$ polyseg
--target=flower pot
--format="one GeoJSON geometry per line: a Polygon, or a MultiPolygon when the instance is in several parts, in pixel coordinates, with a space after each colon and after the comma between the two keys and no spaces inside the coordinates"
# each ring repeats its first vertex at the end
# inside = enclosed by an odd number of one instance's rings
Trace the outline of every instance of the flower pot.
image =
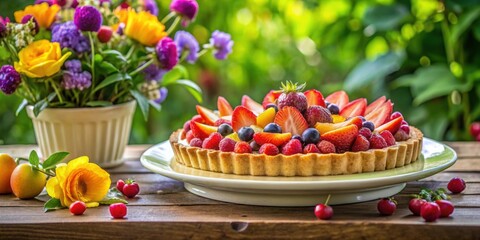
{"type": "Polygon", "coordinates": [[[42,156],[47,157],[52,154],[59,151],[65,151],[71,153],[66,160],[67,161],[80,156],[89,156],[90,162],[94,162],[102,167],[107,168],[117,166],[123,163],[123,153],[128,142],[130,133],[132,120],[136,104],[135,100],[127,103],[107,107],[89,108],[48,108],[43,110],[36,118],[33,113],[33,106],[27,106],[27,113],[32,120],[37,141],[39,145],[42,156]]]}

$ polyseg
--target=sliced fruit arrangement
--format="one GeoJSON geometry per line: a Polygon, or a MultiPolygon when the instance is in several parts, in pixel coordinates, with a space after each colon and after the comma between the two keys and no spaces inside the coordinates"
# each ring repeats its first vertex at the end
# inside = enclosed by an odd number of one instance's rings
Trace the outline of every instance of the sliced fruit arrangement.
{"type": "Polygon", "coordinates": [[[370,103],[364,98],[351,100],[345,91],[337,91],[324,98],[322,93],[315,89],[303,90],[305,84],[300,85],[290,82],[285,82],[279,90],[272,90],[267,93],[261,104],[245,94],[242,98],[240,106],[233,107],[226,98],[219,96],[217,102],[217,110],[212,110],[202,106],[196,106],[197,114],[185,123],[181,137],[192,147],[199,147],[227,152],[265,154],[270,155],[283,154],[287,155],[316,153],[320,154],[367,151],[371,149],[380,149],[395,145],[397,141],[404,141],[410,138],[410,127],[400,112],[393,112],[393,103],[383,96],[370,103]]]}

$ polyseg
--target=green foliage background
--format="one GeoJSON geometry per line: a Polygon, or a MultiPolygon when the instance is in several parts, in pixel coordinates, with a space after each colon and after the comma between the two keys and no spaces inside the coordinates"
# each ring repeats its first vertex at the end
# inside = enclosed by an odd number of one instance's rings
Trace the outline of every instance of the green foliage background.
{"type": "MultiPolygon", "coordinates": [[[[352,98],[365,97],[370,101],[382,95],[391,98],[395,104],[395,110],[401,111],[410,123],[421,128],[428,137],[441,140],[470,140],[468,129],[471,122],[480,119],[479,97],[480,93],[480,58],[478,54],[480,37],[480,7],[476,0],[397,0],[322,0],[220,0],[216,1],[198,0],[200,8],[196,21],[186,29],[193,33],[201,44],[207,43],[211,32],[217,29],[230,33],[235,42],[233,54],[225,61],[217,61],[211,56],[205,56],[196,64],[187,66],[191,79],[199,84],[204,91],[204,106],[214,109],[218,95],[224,96],[234,105],[238,105],[242,95],[247,94],[258,101],[271,89],[277,89],[282,81],[289,80],[307,83],[307,88],[319,88],[325,95],[344,88],[352,98]]],[[[181,87],[171,87],[169,91],[169,96],[162,106],[162,112],[151,111],[150,119],[145,123],[137,108],[130,143],[157,143],[167,139],[172,130],[182,127],[183,122],[195,114],[195,100],[181,87]]],[[[21,100],[14,96],[0,95],[0,144],[35,143],[32,125],[24,111],[17,118],[14,112],[21,100]]],[[[12,17],[14,10],[20,9],[34,1],[0,1],[0,15],[12,17]]],[[[169,0],[159,0],[161,18],[168,12],[169,0]]]]}

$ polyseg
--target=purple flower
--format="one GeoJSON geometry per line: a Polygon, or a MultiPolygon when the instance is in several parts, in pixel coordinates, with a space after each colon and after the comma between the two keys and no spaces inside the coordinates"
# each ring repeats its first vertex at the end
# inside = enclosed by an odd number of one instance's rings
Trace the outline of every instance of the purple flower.
{"type": "Polygon", "coordinates": [[[163,37],[157,44],[156,49],[157,59],[159,62],[161,68],[167,70],[171,70],[178,62],[178,60],[177,47],[175,43],[172,39],[168,37],[163,37]]]}
{"type": "Polygon", "coordinates": [[[158,89],[160,97],[154,100],[154,102],[158,103],[156,104],[161,104],[167,97],[168,93],[168,89],[164,87],[163,87],[159,89],[158,89]]]}
{"type": "Polygon", "coordinates": [[[182,56],[183,52],[188,52],[188,56],[186,57],[186,61],[193,64],[197,60],[197,56],[199,49],[199,45],[195,37],[188,32],[184,31],[177,31],[174,38],[178,51],[178,56],[182,56]]]}
{"type": "Polygon", "coordinates": [[[91,6],[82,6],[77,8],[76,9],[74,15],[74,22],[78,29],[82,31],[88,31],[97,32],[100,28],[102,24],[102,19],[103,21],[101,14],[95,7],[91,6]]]}
{"type": "Polygon", "coordinates": [[[64,65],[67,70],[71,72],[78,73],[80,73],[82,71],[82,67],[81,62],[80,60],[74,59],[75,60],[70,60],[65,62],[64,65]]]}
{"type": "Polygon", "coordinates": [[[7,29],[4,23],[0,22],[0,38],[6,37],[8,33],[7,30],[7,29]]]}
{"type": "Polygon", "coordinates": [[[153,15],[157,16],[159,11],[158,8],[157,4],[155,0],[143,0],[143,7],[145,11],[149,12],[153,15]]]}
{"type": "Polygon", "coordinates": [[[217,31],[214,31],[211,38],[210,39],[210,44],[215,48],[214,55],[218,60],[224,60],[232,51],[233,44],[234,44],[231,38],[230,34],[226,33],[216,30],[217,31]]]}
{"type": "Polygon", "coordinates": [[[161,80],[163,76],[167,71],[158,67],[156,64],[152,64],[143,70],[144,76],[146,81],[157,81],[161,80]]]}
{"type": "Polygon", "coordinates": [[[72,49],[75,53],[82,53],[90,51],[90,44],[87,38],[83,36],[81,31],[78,30],[74,23],[71,21],[60,24],[57,24],[52,27],[52,42],[59,42],[62,48],[68,48],[72,49]]]}
{"type": "Polygon", "coordinates": [[[78,0],[73,0],[71,6],[69,7],[73,8],[77,8],[78,4],[79,6],[78,0]]]}
{"type": "Polygon", "coordinates": [[[22,18],[21,23],[24,24],[28,23],[32,18],[34,20],[32,20],[35,26],[35,33],[38,33],[39,31],[39,26],[37,20],[31,15],[26,15],[22,18]]]}
{"type": "Polygon", "coordinates": [[[35,4],[40,4],[45,2],[46,3],[50,6],[54,4],[54,1],[52,0],[35,0],[35,4]]]}
{"type": "Polygon", "coordinates": [[[170,5],[170,10],[174,12],[183,17],[183,18],[182,24],[184,27],[188,25],[190,21],[194,20],[198,11],[199,6],[196,0],[173,0],[170,5]]]}
{"type": "Polygon", "coordinates": [[[5,65],[0,68],[0,88],[4,93],[8,95],[14,93],[20,84],[21,82],[21,78],[19,73],[15,70],[13,66],[9,65],[5,65]]]}
{"type": "Polygon", "coordinates": [[[63,75],[63,79],[62,84],[63,88],[68,90],[77,88],[75,89],[83,90],[91,86],[91,75],[90,73],[86,71],[80,72],[73,72],[65,71],[63,75]]]}

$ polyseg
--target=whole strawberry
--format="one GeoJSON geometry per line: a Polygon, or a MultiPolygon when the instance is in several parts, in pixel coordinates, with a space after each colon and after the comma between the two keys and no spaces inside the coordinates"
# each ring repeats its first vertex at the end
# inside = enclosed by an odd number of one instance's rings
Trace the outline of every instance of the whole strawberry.
{"type": "Polygon", "coordinates": [[[277,103],[278,108],[281,109],[287,106],[291,106],[297,108],[300,112],[304,112],[307,108],[308,106],[307,99],[303,93],[301,92],[305,86],[306,85],[305,83],[299,86],[295,83],[295,84],[289,81],[285,82],[287,83],[282,83],[282,87],[281,90],[283,91],[278,98],[277,103]]]}
{"type": "Polygon", "coordinates": [[[139,186],[134,180],[130,179],[129,179],[125,181],[125,185],[123,187],[122,193],[128,198],[133,198],[138,194],[140,190],[139,186]]]}

